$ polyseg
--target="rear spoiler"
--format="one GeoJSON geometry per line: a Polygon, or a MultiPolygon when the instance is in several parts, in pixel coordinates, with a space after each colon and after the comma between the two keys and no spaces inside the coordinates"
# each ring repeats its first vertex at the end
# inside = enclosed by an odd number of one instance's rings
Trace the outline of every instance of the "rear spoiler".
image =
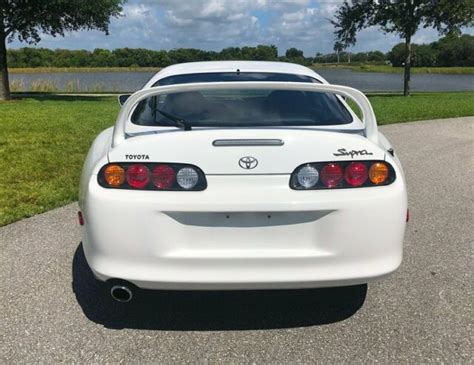
{"type": "Polygon", "coordinates": [[[375,114],[369,101],[363,93],[353,88],[339,85],[303,83],[295,82],[215,82],[211,83],[194,83],[162,86],[141,90],[135,93],[128,98],[123,105],[116,121],[113,136],[112,147],[116,147],[126,139],[125,128],[136,105],[142,100],[148,97],[163,94],[180,92],[210,90],[228,89],[246,89],[250,90],[261,89],[284,90],[327,92],[334,93],[353,100],[359,107],[363,115],[362,120],[364,124],[364,129],[366,137],[371,141],[378,145],[378,131],[375,114]]]}

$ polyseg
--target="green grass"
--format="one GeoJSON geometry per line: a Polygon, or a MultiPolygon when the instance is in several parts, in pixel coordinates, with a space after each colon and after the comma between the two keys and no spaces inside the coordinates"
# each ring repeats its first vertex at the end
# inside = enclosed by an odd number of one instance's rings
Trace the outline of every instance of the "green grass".
{"type": "Polygon", "coordinates": [[[421,120],[468,116],[474,116],[474,92],[453,92],[449,93],[416,93],[409,97],[405,97],[398,95],[374,95],[369,97],[378,120],[378,124],[382,125],[400,122],[404,122],[421,120]]]}
{"type": "MultiPolygon", "coordinates": [[[[0,102],[0,171],[0,226],[68,203],[76,200],[80,174],[84,158],[94,138],[100,131],[113,124],[119,108],[115,97],[81,96],[60,96],[52,94],[18,97],[10,102],[0,102]]],[[[474,92],[460,92],[458,93],[420,93],[407,98],[399,95],[371,95],[371,100],[380,124],[385,124],[415,120],[474,115],[474,92]]]]}
{"type": "MultiPolygon", "coordinates": [[[[329,64],[317,64],[312,67],[316,70],[319,68],[334,68],[349,69],[353,71],[360,72],[367,72],[390,73],[404,73],[404,67],[393,67],[389,65],[372,65],[368,64],[352,65],[342,63],[340,64],[335,64],[331,63],[329,64]]],[[[412,67],[410,71],[414,74],[474,74],[474,67],[412,67]]]]}
{"type": "Polygon", "coordinates": [[[68,203],[77,199],[77,188],[83,160],[92,141],[98,132],[113,124],[119,108],[115,98],[85,97],[64,97],[50,95],[42,97],[34,97],[14,100],[7,102],[0,102],[0,166],[3,170],[0,176],[0,226],[68,203]]]}
{"type": "MultiPolygon", "coordinates": [[[[408,97],[405,97],[398,94],[369,94],[369,98],[376,115],[378,124],[381,125],[421,120],[468,116],[474,116],[474,92],[460,92],[430,93],[427,92],[423,93],[415,93],[408,97]]],[[[349,99],[349,104],[360,117],[361,114],[356,105],[349,99]]]]}

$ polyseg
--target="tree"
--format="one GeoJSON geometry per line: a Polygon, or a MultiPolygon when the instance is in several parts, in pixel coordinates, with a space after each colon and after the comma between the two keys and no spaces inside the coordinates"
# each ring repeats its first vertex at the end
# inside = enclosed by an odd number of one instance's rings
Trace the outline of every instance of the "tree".
{"type": "Polygon", "coordinates": [[[279,58],[280,60],[281,61],[286,62],[297,63],[303,65],[311,65],[313,62],[313,58],[309,57],[310,58],[306,58],[303,51],[293,47],[288,49],[287,49],[285,53],[285,56],[279,58]]]}
{"type": "Polygon", "coordinates": [[[299,50],[298,49],[293,47],[286,50],[285,56],[290,59],[295,58],[304,57],[304,55],[303,51],[299,50]]]}
{"type": "MultiPolygon", "coordinates": [[[[423,66],[427,67],[434,66],[448,67],[455,66],[474,66],[474,36],[466,34],[459,36],[452,34],[442,38],[437,41],[430,44],[412,44],[412,66],[423,66]]],[[[405,59],[405,50],[404,43],[399,43],[393,47],[391,51],[387,53],[387,57],[394,66],[403,66],[405,59]]]]}
{"type": "Polygon", "coordinates": [[[383,52],[379,51],[369,51],[367,55],[367,60],[371,62],[384,62],[385,60],[385,55],[383,52]]]}
{"type": "Polygon", "coordinates": [[[339,65],[340,61],[340,55],[342,51],[346,48],[346,45],[341,42],[337,41],[334,44],[333,50],[334,50],[337,56],[337,62],[339,65]]]}
{"type": "Polygon", "coordinates": [[[405,53],[405,47],[404,43],[397,43],[392,49],[392,50],[387,53],[387,57],[392,65],[392,66],[396,67],[400,67],[403,66],[406,58],[405,53]]]}
{"type": "Polygon", "coordinates": [[[226,59],[224,54],[222,52],[226,51],[225,54],[228,54],[228,50],[234,50],[234,51],[239,50],[239,52],[235,54],[238,57],[231,57],[230,59],[256,60],[261,60],[272,61],[277,59],[278,55],[278,51],[276,45],[258,45],[255,47],[242,47],[241,49],[237,48],[233,49],[234,48],[227,48],[220,52],[222,53],[221,59],[226,59]]]}
{"type": "Polygon", "coordinates": [[[384,32],[397,33],[405,42],[405,47],[404,95],[410,95],[410,72],[412,57],[411,41],[413,36],[420,27],[433,27],[441,34],[460,33],[460,27],[474,24],[474,0],[400,0],[396,1],[380,0],[360,0],[349,2],[345,0],[336,13],[335,18],[332,22],[336,29],[335,34],[338,41],[348,45],[355,44],[357,31],[372,26],[380,26],[384,32]]]}
{"type": "Polygon", "coordinates": [[[412,59],[412,63],[414,66],[425,67],[432,67],[436,65],[436,53],[430,45],[424,44],[413,47],[412,59]]]}
{"type": "Polygon", "coordinates": [[[466,34],[459,37],[453,35],[449,35],[446,37],[440,39],[436,42],[432,43],[431,46],[436,52],[436,66],[474,66],[474,36],[466,34]]]}
{"type": "Polygon", "coordinates": [[[15,39],[32,44],[38,43],[41,38],[40,33],[55,36],[59,35],[64,36],[64,32],[85,29],[89,30],[96,29],[108,33],[108,28],[111,17],[118,17],[122,10],[122,5],[127,0],[83,0],[79,1],[73,0],[0,0],[0,100],[10,99],[10,94],[7,61],[6,42],[15,39]]]}

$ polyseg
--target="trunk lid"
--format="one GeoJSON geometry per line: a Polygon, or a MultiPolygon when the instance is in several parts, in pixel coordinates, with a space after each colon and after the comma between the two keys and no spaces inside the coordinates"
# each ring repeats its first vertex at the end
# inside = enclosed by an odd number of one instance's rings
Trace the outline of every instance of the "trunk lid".
{"type": "Polygon", "coordinates": [[[304,128],[238,129],[216,129],[194,129],[190,131],[175,130],[131,137],[109,151],[108,157],[110,162],[147,162],[184,163],[196,165],[208,175],[215,174],[290,174],[301,164],[309,162],[360,160],[384,160],[385,152],[375,144],[359,134],[320,130],[304,128]]]}

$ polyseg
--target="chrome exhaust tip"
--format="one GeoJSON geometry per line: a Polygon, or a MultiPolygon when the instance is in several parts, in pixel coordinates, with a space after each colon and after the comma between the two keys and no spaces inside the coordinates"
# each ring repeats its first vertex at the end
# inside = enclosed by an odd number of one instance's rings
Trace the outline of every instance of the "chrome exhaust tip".
{"type": "Polygon", "coordinates": [[[119,302],[126,303],[131,301],[133,297],[133,295],[132,291],[129,287],[122,285],[115,285],[111,287],[110,293],[113,299],[119,302]]]}

